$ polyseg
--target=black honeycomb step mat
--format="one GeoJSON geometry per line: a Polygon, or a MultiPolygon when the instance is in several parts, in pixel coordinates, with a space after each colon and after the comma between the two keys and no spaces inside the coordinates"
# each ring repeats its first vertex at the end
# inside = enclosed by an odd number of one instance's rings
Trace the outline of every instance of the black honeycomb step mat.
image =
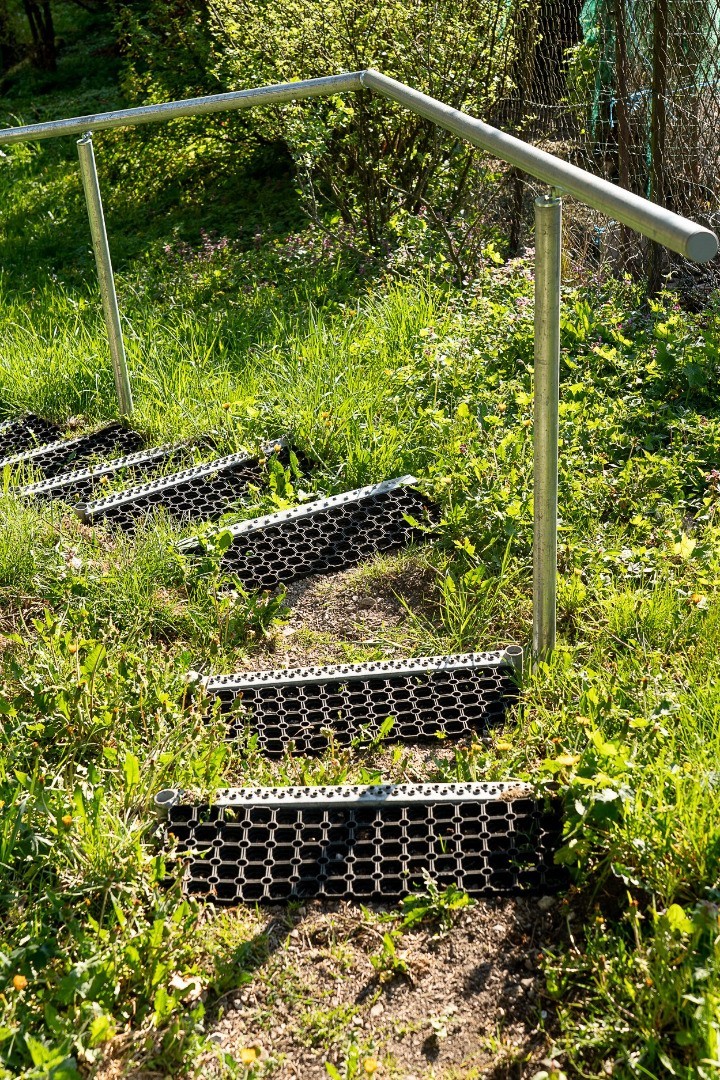
{"type": "Polygon", "coordinates": [[[248,731],[257,736],[259,751],[269,756],[279,756],[289,750],[302,755],[321,754],[331,745],[346,747],[354,741],[376,737],[384,721],[391,717],[393,724],[387,739],[414,742],[488,734],[489,727],[502,723],[509,706],[517,700],[523,649],[512,645],[503,651],[335,666],[253,672],[208,678],[205,690],[221,702],[221,711],[229,714],[229,733],[234,738],[248,731]]]}
{"type": "Polygon", "coordinates": [[[168,788],[156,796],[156,805],[167,819],[167,833],[176,840],[176,850],[185,863],[184,893],[222,904],[316,898],[393,899],[424,886],[429,876],[441,889],[452,884],[477,897],[554,891],[564,883],[564,875],[554,866],[553,857],[561,841],[560,804],[537,798],[528,786],[516,783],[478,783],[220,790],[211,806],[181,803],[182,793],[168,788]]]}
{"type": "Polygon", "coordinates": [[[122,479],[129,479],[160,468],[177,458],[186,448],[172,443],[143,451],[127,455],[83,469],[73,470],[20,488],[18,493],[22,496],[43,499],[63,499],[67,501],[77,501],[88,497],[104,484],[122,479]]]}
{"type": "Polygon", "coordinates": [[[58,438],[61,432],[60,426],[32,414],[27,415],[0,423],[0,459],[38,446],[58,438]]]}
{"type": "Polygon", "coordinates": [[[240,499],[247,496],[249,485],[262,482],[265,461],[271,456],[276,456],[284,466],[289,462],[288,442],[284,437],[271,442],[261,449],[260,455],[250,455],[246,452],[233,454],[88,503],[81,503],[74,509],[86,524],[111,523],[123,529],[133,529],[139,517],[161,507],[176,520],[186,522],[194,519],[211,520],[221,517],[240,499]]]}
{"type": "MultiPolygon", "coordinates": [[[[248,587],[268,589],[308,575],[345,569],[373,555],[423,538],[423,530],[406,518],[419,522],[432,518],[434,507],[413,485],[417,482],[413,476],[404,476],[231,526],[232,541],[223,558],[223,568],[233,573],[248,587]]],[[[195,537],[180,543],[179,550],[187,554],[202,552],[201,542],[195,537]]]]}
{"type": "Polygon", "coordinates": [[[143,440],[140,434],[126,428],[121,423],[112,423],[96,431],[71,438],[46,444],[25,452],[7,457],[0,461],[0,469],[4,466],[19,467],[31,467],[42,473],[45,478],[53,477],[70,470],[95,458],[100,458],[109,454],[128,454],[142,448],[143,440]]]}

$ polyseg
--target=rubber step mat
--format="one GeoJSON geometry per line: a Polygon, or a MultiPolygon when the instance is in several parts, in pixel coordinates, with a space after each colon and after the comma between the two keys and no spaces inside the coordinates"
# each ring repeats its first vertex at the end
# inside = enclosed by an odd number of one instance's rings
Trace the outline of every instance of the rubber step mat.
{"type": "MultiPolygon", "coordinates": [[[[404,476],[231,526],[232,543],[223,557],[223,565],[248,587],[268,589],[311,574],[342,570],[380,552],[423,538],[423,530],[406,518],[425,520],[432,514],[432,504],[413,486],[417,481],[413,476],[404,476]]],[[[179,550],[187,554],[202,551],[201,543],[196,537],[179,543],[179,550]]]]}
{"type": "Polygon", "coordinates": [[[0,459],[38,446],[58,438],[61,433],[60,427],[33,414],[28,414],[22,417],[6,420],[0,424],[0,459]]]}
{"type": "Polygon", "coordinates": [[[207,692],[221,701],[221,711],[229,714],[229,731],[234,738],[248,731],[257,737],[259,751],[269,756],[279,756],[289,750],[300,755],[320,754],[331,746],[346,747],[356,740],[365,741],[377,736],[385,720],[393,720],[387,739],[411,742],[432,741],[442,737],[457,740],[475,733],[482,735],[504,720],[509,706],[516,703],[523,656],[520,646],[511,646],[504,650],[489,653],[426,657],[404,660],[247,673],[209,678],[206,683],[207,692]]]}
{"type": "Polygon", "coordinates": [[[249,485],[262,483],[264,460],[274,454],[286,466],[290,460],[287,440],[282,437],[263,447],[259,456],[238,453],[163,477],[155,481],[75,507],[76,512],[87,525],[111,522],[124,530],[133,528],[140,516],[149,514],[154,509],[161,507],[174,518],[185,522],[193,519],[212,520],[221,517],[240,499],[247,496],[249,485]]]}
{"type": "Polygon", "coordinates": [[[452,884],[477,897],[554,891],[565,879],[552,862],[561,840],[560,805],[536,797],[528,786],[517,783],[474,783],[220,790],[211,806],[182,803],[182,793],[169,788],[158,793],[155,801],[185,866],[184,893],[225,904],[324,897],[368,900],[397,898],[424,886],[429,876],[441,889],[452,884]]]}
{"type": "Polygon", "coordinates": [[[104,484],[127,478],[131,478],[161,467],[176,458],[184,448],[173,443],[117,458],[108,462],[102,462],[97,465],[60,474],[51,478],[20,488],[18,493],[23,496],[35,498],[60,499],[73,502],[88,497],[104,484]]]}
{"type": "Polygon", "coordinates": [[[80,435],[69,439],[56,441],[25,452],[7,457],[0,461],[0,468],[7,465],[13,467],[24,466],[34,468],[43,474],[45,478],[54,477],[71,469],[76,465],[83,464],[95,458],[101,458],[105,455],[119,453],[127,454],[139,450],[142,446],[143,440],[140,434],[126,428],[121,423],[112,423],[91,433],[80,435]]]}

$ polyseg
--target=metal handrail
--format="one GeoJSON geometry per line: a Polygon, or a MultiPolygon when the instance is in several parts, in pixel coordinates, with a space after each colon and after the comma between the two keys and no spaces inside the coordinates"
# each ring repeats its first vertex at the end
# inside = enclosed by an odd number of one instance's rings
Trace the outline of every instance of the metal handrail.
{"type": "Polygon", "coordinates": [[[247,109],[259,105],[271,105],[369,88],[396,102],[534,177],[568,193],[595,209],[693,261],[707,262],[718,253],[718,239],[712,231],[663,207],[607,181],[372,69],[362,71],[114,111],[61,120],[0,129],[0,144],[33,141],[55,137],[144,124],[184,117],[247,109]]]}
{"type": "Polygon", "coordinates": [[[90,132],[254,107],[368,89],[378,93],[551,186],[553,195],[535,199],[536,245],[535,306],[534,493],[533,588],[533,649],[536,656],[548,654],[555,646],[556,621],[558,444],[562,207],[558,192],[564,191],[603,214],[694,261],[707,263],[718,253],[718,238],[710,229],[586,171],[372,69],[343,74],[9,128],[0,130],[0,144],[32,141],[65,135],[83,135],[78,149],[121,414],[132,412],[132,400],[90,132]]]}
{"type": "Polygon", "coordinates": [[[136,107],[66,119],[0,129],[0,143],[9,143],[40,140],[65,135],[82,134],[89,130],[103,130],[140,125],[183,117],[214,114],[219,112],[243,110],[259,105],[278,104],[315,97],[331,96],[342,92],[362,89],[361,71],[266,86],[238,91],[136,107]]]}

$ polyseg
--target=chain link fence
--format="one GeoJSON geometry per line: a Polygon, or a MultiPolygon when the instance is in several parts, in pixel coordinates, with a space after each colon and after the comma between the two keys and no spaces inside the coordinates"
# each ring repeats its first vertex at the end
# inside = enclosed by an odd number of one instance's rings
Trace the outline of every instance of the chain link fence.
{"type": "MultiPolygon", "coordinates": [[[[511,91],[498,105],[492,122],[580,166],[716,230],[720,224],[720,0],[531,0],[519,8],[513,26],[517,46],[511,91]]],[[[651,291],[658,289],[671,273],[673,286],[702,302],[710,290],[720,285],[720,261],[699,269],[618,227],[569,200],[566,207],[566,248],[572,268],[581,275],[627,272],[648,278],[651,291]]],[[[530,217],[528,203],[533,191],[525,178],[512,173],[506,177],[504,208],[512,247],[520,246],[530,217]]]]}

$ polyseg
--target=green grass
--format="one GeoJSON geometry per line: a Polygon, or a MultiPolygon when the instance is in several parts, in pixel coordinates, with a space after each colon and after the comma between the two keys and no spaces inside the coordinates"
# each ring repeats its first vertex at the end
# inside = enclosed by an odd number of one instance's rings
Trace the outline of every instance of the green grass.
{"type": "MultiPolygon", "coordinates": [[[[688,316],[669,294],[645,311],[631,285],[568,289],[564,297],[559,615],[560,642],[554,659],[529,671],[517,722],[493,739],[413,767],[402,754],[332,750],[319,760],[264,761],[252,745],[227,746],[186,673],[227,670],[276,639],[284,608],[268,599],[223,598],[218,568],[199,569],[174,553],[178,530],[159,518],[131,538],[85,529],[63,505],[29,507],[7,489],[0,500],[0,632],[2,639],[0,762],[0,1060],[7,1078],[90,1075],[109,1039],[129,1035],[131,1065],[183,1076],[208,1049],[205,1010],[264,963],[266,944],[252,913],[206,915],[162,884],[168,872],[151,807],[157,789],[176,785],[203,795],[226,783],[324,783],[380,778],[493,779],[510,776],[562,786],[569,828],[564,856],[576,879],[567,905],[570,932],[546,958],[548,1007],[557,1009],[555,1056],[568,1076],[713,1077],[720,1071],[720,960],[717,919],[720,855],[720,481],[720,340],[717,308],[688,316]],[[200,978],[209,996],[188,1006],[170,984],[174,975],[200,978]]],[[[315,467],[293,486],[327,493],[413,471],[442,506],[443,520],[431,542],[408,557],[426,569],[431,596],[397,633],[403,648],[419,653],[489,648],[509,640],[528,642],[531,615],[532,281],[523,262],[453,292],[422,271],[398,279],[359,264],[297,216],[291,179],[280,170],[266,190],[252,173],[252,158],[209,199],[215,178],[210,164],[168,192],[151,176],[129,178],[126,159],[164,162],[160,133],[137,143],[113,134],[97,142],[137,409],[136,424],[153,442],[212,434],[223,451],[287,430],[315,467]]],[[[77,414],[94,424],[115,417],[114,395],[72,142],[9,149],[0,162],[2,276],[0,294],[0,415],[30,409],[64,423],[77,414]]],[[[112,64],[85,73],[79,44],[65,50],[52,96],[24,69],[12,78],[6,110],[27,119],[39,94],[48,116],[120,103],[112,64]]],[[[331,1047],[347,1019],[318,1002],[303,1005],[306,1040],[331,1047]]],[[[394,588],[392,559],[361,572],[384,589],[394,588]]],[[[247,515],[272,505],[261,492],[247,515]]]]}

